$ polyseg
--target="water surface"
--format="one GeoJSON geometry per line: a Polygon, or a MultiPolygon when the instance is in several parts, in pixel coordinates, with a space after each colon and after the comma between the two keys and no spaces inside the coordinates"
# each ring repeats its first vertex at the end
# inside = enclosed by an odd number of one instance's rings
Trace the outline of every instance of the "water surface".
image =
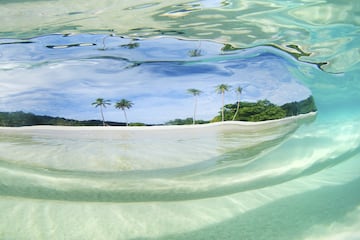
{"type": "MultiPolygon", "coordinates": [[[[96,134],[85,131],[78,135],[72,130],[43,130],[34,128],[15,130],[1,129],[0,148],[0,238],[9,239],[242,239],[358,239],[360,235],[360,167],[359,54],[359,3],[355,1],[226,1],[136,1],[87,1],[73,2],[59,1],[1,1],[0,15],[3,21],[0,27],[0,111],[26,111],[80,119],[99,118],[98,110],[91,107],[91,101],[103,96],[115,100],[119,97],[131,98],[136,104],[128,113],[131,120],[161,123],[174,118],[192,116],[193,98],[186,94],[186,89],[194,87],[205,91],[199,101],[198,118],[209,119],[218,113],[221,106],[220,97],[213,89],[218,83],[244,87],[243,100],[256,100],[266,98],[278,103],[314,96],[319,111],[312,121],[292,121],[261,128],[245,128],[231,125],[203,127],[176,132],[115,134],[107,129],[96,134]],[[193,56],[194,48],[200,54],[193,56]]],[[[118,120],[122,113],[109,108],[105,114],[108,119],[118,120]]],[[[228,93],[226,103],[236,102],[235,93],[228,93]]]]}

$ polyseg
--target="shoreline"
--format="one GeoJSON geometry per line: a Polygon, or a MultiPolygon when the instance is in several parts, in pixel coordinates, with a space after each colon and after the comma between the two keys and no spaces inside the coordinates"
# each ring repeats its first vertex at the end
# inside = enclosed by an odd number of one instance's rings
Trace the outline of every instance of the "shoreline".
{"type": "Polygon", "coordinates": [[[101,131],[136,131],[159,130],[169,130],[194,129],[224,126],[246,126],[251,127],[275,124],[284,123],[300,120],[316,116],[318,112],[309,112],[311,113],[301,114],[297,115],[280,119],[255,122],[241,121],[229,121],[210,123],[190,125],[166,125],[144,126],[82,126],[71,126],[49,125],[36,125],[32,126],[10,127],[0,127],[0,130],[55,130],[59,131],[64,130],[77,130],[94,131],[92,130],[101,131]]]}

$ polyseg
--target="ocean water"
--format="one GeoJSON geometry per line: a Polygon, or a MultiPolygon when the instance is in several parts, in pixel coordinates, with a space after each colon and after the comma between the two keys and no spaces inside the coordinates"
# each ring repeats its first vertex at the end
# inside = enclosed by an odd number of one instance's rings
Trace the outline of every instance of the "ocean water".
{"type": "MultiPolygon", "coordinates": [[[[127,112],[130,121],[160,124],[173,119],[192,117],[194,98],[185,92],[189,87],[203,90],[198,99],[197,119],[209,120],[218,114],[222,97],[215,92],[215,86],[223,83],[244,88],[240,98],[245,101],[268,99],[277,104],[306,99],[310,94],[314,97],[318,110],[315,116],[283,120],[269,124],[241,125],[233,123],[179,127],[117,128],[52,128],[46,127],[0,128],[0,239],[287,239],[360,239],[360,112],[359,17],[360,5],[358,1],[309,1],[303,0],[281,1],[230,1],[110,1],[0,1],[0,112],[23,111],[82,120],[99,118],[99,111],[90,104],[100,96],[115,102],[123,97],[135,103],[127,112]]],[[[103,110],[107,120],[123,121],[122,113],[110,106],[103,110]]],[[[236,103],[236,94],[231,90],[224,96],[227,103],[236,103]]]]}

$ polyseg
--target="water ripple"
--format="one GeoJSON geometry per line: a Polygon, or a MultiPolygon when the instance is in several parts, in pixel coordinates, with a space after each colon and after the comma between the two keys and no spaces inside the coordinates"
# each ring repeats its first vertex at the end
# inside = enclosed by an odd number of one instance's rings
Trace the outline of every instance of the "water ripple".
{"type": "MultiPolygon", "coordinates": [[[[130,117],[146,116],[157,122],[165,121],[157,116],[175,112],[186,113],[193,104],[192,98],[184,93],[187,88],[199,87],[205,92],[201,101],[202,117],[215,116],[220,107],[214,88],[219,81],[243,86],[242,101],[273,97],[277,100],[292,97],[303,89],[302,85],[289,89],[284,83],[297,80],[306,85],[316,100],[318,111],[316,119],[309,124],[296,123],[261,131],[239,131],[210,128],[200,134],[150,135],[144,138],[136,134],[115,136],[105,129],[100,134],[65,131],[35,133],[25,129],[0,130],[0,239],[277,239],[357,239],[359,235],[360,112],[359,55],[359,1],[251,0],[147,1],[82,1],[2,0],[0,4],[0,62],[0,111],[24,110],[71,117],[98,118],[88,102],[101,95],[116,100],[119,96],[136,100],[136,109],[130,117]]],[[[108,110],[106,117],[118,120],[118,113],[108,110]]],[[[229,93],[226,102],[234,102],[234,96],[229,93]]],[[[166,119],[176,117],[167,114],[166,119]]]]}

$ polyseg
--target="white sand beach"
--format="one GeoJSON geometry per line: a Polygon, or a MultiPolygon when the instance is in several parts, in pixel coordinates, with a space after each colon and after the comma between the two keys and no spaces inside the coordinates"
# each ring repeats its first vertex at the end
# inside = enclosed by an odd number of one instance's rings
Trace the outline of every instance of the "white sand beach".
{"type": "Polygon", "coordinates": [[[277,145],[281,140],[294,131],[307,119],[313,117],[316,113],[307,114],[272,121],[256,122],[245,122],[231,121],[197,125],[166,126],[126,127],[79,127],[57,126],[5,127],[0,128],[0,156],[7,161],[45,168],[65,170],[92,171],[112,171],[149,170],[180,167],[200,163],[205,161],[209,162],[227,160],[231,154],[226,153],[237,151],[250,152],[252,148],[257,148],[257,152],[261,154],[277,145]]]}
{"type": "Polygon", "coordinates": [[[42,130],[67,131],[71,130],[76,131],[135,131],[140,131],[175,130],[185,130],[204,129],[214,127],[222,127],[226,128],[237,127],[256,128],[260,128],[266,126],[275,126],[288,123],[297,121],[302,120],[316,116],[317,112],[310,112],[310,113],[293,116],[280,119],[263,121],[256,122],[240,121],[229,121],[210,123],[205,124],[187,125],[165,125],[143,126],[127,126],[129,127],[121,126],[63,126],[41,125],[34,126],[14,127],[0,127],[0,131],[17,131],[26,132],[29,130],[42,130]]]}

